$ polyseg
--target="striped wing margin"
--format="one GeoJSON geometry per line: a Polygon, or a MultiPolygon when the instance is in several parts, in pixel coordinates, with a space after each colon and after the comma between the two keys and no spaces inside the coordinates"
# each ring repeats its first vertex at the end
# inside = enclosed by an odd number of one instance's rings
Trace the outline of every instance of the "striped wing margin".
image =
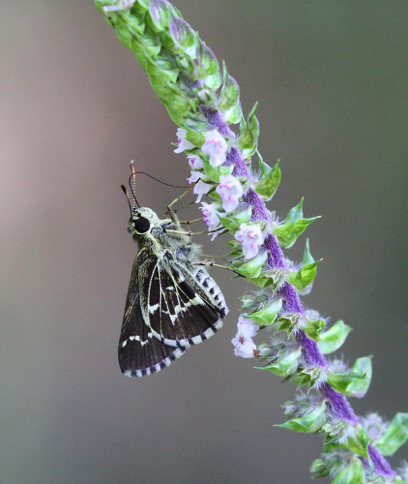
{"type": "Polygon", "coordinates": [[[176,348],[165,344],[159,339],[153,336],[151,329],[147,326],[143,318],[141,310],[139,294],[138,273],[140,274],[139,268],[148,254],[141,250],[135,260],[133,265],[126,303],[124,316],[121,333],[119,341],[118,354],[119,364],[122,371],[126,376],[135,377],[141,377],[147,375],[152,374],[165,368],[182,355],[187,349],[181,346],[176,348]]]}
{"type": "Polygon", "coordinates": [[[196,270],[196,274],[191,275],[191,268],[183,268],[182,264],[168,258],[165,262],[151,255],[143,262],[144,268],[139,273],[139,284],[143,293],[140,298],[143,315],[154,336],[166,345],[174,347],[183,348],[203,342],[214,334],[222,325],[220,318],[224,316],[226,312],[225,302],[219,288],[209,275],[201,269],[196,270]],[[200,282],[200,274],[204,274],[208,285],[212,283],[217,289],[222,299],[217,302],[200,282]],[[141,282],[142,274],[149,274],[149,286],[141,282]]]}

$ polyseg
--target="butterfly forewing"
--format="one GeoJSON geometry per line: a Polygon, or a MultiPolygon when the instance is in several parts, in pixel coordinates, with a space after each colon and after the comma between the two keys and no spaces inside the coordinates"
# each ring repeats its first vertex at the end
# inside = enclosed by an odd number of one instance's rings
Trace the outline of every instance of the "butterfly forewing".
{"type": "Polygon", "coordinates": [[[130,284],[126,303],[125,312],[119,344],[118,353],[120,368],[125,375],[139,377],[151,374],[161,370],[168,366],[183,354],[186,348],[180,347],[176,348],[166,345],[161,341],[153,336],[151,329],[146,325],[141,312],[137,273],[140,260],[143,260],[146,255],[144,251],[140,251],[134,262],[130,284]]]}

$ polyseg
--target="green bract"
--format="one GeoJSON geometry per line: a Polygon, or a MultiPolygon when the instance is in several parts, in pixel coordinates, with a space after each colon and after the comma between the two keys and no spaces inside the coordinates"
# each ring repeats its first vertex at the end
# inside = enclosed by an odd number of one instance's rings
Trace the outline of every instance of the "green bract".
{"type": "Polygon", "coordinates": [[[316,320],[307,320],[305,325],[302,326],[302,330],[305,332],[308,337],[309,338],[315,341],[318,341],[323,330],[324,330],[325,324],[324,320],[320,319],[316,320]]]}
{"type": "Polygon", "coordinates": [[[368,457],[368,446],[371,441],[367,434],[361,426],[362,425],[356,425],[353,433],[348,437],[347,442],[343,445],[347,448],[352,452],[360,456],[364,457],[368,457]]]}
{"type": "Polygon", "coordinates": [[[226,111],[239,105],[240,105],[240,98],[239,96],[240,92],[239,87],[235,79],[228,74],[226,65],[227,64],[223,63],[223,83],[219,95],[218,101],[216,107],[219,111],[226,111]]]}
{"type": "Polygon", "coordinates": [[[290,210],[286,218],[284,224],[273,227],[273,234],[277,237],[280,244],[281,245],[286,248],[290,248],[295,242],[298,236],[302,234],[307,227],[309,225],[315,220],[319,219],[319,216],[307,219],[303,219],[303,197],[299,204],[290,210]]]}
{"type": "Polygon", "coordinates": [[[290,429],[298,432],[305,433],[313,433],[319,431],[324,424],[326,420],[325,409],[326,411],[326,406],[325,402],[321,402],[316,406],[314,410],[307,414],[297,418],[291,419],[284,423],[285,424],[275,425],[276,427],[290,429]]]}
{"type": "Polygon", "coordinates": [[[282,352],[275,357],[266,366],[262,367],[256,367],[256,369],[264,370],[268,370],[280,376],[288,376],[293,374],[297,370],[298,366],[298,361],[301,355],[301,347],[288,352],[288,350],[282,344],[282,352]]]}
{"type": "Polygon", "coordinates": [[[361,460],[356,457],[351,460],[351,461],[346,468],[345,468],[336,475],[333,481],[333,484],[362,484],[364,480],[365,476],[364,468],[361,460]]]}
{"type": "Polygon", "coordinates": [[[244,316],[245,318],[251,319],[257,324],[261,326],[273,324],[275,320],[277,315],[281,309],[282,305],[282,299],[276,299],[271,302],[261,309],[244,316]]]}
{"type": "Polygon", "coordinates": [[[219,216],[220,223],[229,231],[232,233],[238,231],[242,223],[247,223],[252,215],[252,206],[246,206],[245,208],[226,215],[227,216],[219,216]]]}
{"type": "Polygon", "coordinates": [[[328,354],[333,352],[340,348],[346,339],[348,334],[352,329],[350,326],[345,325],[343,321],[339,320],[330,328],[326,331],[322,332],[317,340],[319,348],[324,354],[328,354]]]}
{"type": "Polygon", "coordinates": [[[260,195],[266,200],[270,200],[275,193],[280,183],[281,179],[281,171],[279,167],[279,160],[275,166],[263,175],[259,181],[255,183],[255,191],[260,195]]]}
{"type": "Polygon", "coordinates": [[[248,116],[248,121],[245,121],[244,117],[241,115],[240,124],[240,134],[237,142],[236,143],[237,148],[243,150],[243,156],[245,159],[249,159],[257,149],[259,133],[259,123],[255,115],[257,104],[257,102],[251,111],[248,116]]]}
{"type": "Polygon", "coordinates": [[[317,269],[317,265],[323,260],[319,258],[319,260],[312,263],[304,266],[296,272],[288,271],[286,278],[286,281],[296,287],[297,290],[302,290],[309,286],[313,281],[316,275],[317,269]]]}
{"type": "Polygon", "coordinates": [[[393,420],[392,420],[383,436],[380,438],[376,444],[376,447],[382,454],[387,456],[392,455],[408,440],[408,413],[397,413],[393,420]]]}
{"type": "Polygon", "coordinates": [[[299,330],[300,321],[301,323],[301,318],[300,314],[296,313],[284,313],[278,318],[277,323],[277,331],[286,331],[289,337],[294,331],[299,330]]]}
{"type": "Polygon", "coordinates": [[[247,278],[255,278],[259,276],[261,272],[262,268],[265,263],[267,259],[267,252],[262,252],[247,262],[239,266],[234,264],[234,268],[238,273],[247,278]]]}
{"type": "Polygon", "coordinates": [[[371,357],[363,357],[356,360],[356,362],[349,373],[334,373],[329,371],[328,379],[327,382],[332,386],[334,390],[347,396],[352,396],[362,398],[368,390],[371,380],[372,372],[371,357]]]}

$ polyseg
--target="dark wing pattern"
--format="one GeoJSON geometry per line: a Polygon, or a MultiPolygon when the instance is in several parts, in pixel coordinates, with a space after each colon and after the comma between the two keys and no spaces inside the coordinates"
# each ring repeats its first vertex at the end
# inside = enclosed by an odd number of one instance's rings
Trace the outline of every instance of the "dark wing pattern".
{"type": "MultiPolygon", "coordinates": [[[[181,346],[176,348],[165,344],[159,339],[153,336],[151,329],[146,324],[142,315],[139,296],[139,292],[138,273],[140,277],[140,267],[144,265],[146,258],[155,259],[155,256],[149,254],[145,251],[141,250],[136,257],[133,265],[126,303],[125,311],[119,343],[118,353],[119,363],[122,371],[126,376],[139,377],[154,373],[169,366],[173,361],[181,356],[187,349],[181,346]]],[[[148,280],[144,283],[148,285],[148,280]]]]}
{"type": "Polygon", "coordinates": [[[199,274],[205,274],[208,285],[211,281],[221,295],[219,288],[206,272],[193,266],[183,269],[183,264],[172,259],[161,260],[151,255],[143,263],[144,268],[139,273],[139,284],[141,288],[140,300],[143,314],[152,334],[163,343],[172,347],[185,348],[202,342],[212,336],[222,325],[220,317],[224,317],[226,309],[224,300],[217,302],[203,286],[200,280],[199,274]],[[143,284],[144,274],[149,274],[149,285],[143,284]]]}

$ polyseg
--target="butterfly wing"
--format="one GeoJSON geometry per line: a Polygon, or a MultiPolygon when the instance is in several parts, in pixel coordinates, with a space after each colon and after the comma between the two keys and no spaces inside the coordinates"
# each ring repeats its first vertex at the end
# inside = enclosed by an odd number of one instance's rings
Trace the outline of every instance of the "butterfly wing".
{"type": "Polygon", "coordinates": [[[139,280],[142,279],[142,285],[149,285],[149,281],[144,278],[138,277],[143,273],[143,268],[146,267],[145,262],[156,258],[145,249],[141,249],[136,257],[132,269],[131,278],[128,291],[121,333],[119,341],[118,355],[120,367],[122,371],[126,376],[139,377],[151,374],[161,370],[168,366],[185,352],[186,348],[181,346],[176,348],[165,344],[159,339],[154,336],[150,327],[146,324],[142,314],[140,300],[140,285],[139,280]]]}
{"type": "Polygon", "coordinates": [[[153,335],[165,345],[181,348],[200,343],[212,336],[222,325],[221,319],[227,312],[224,299],[220,290],[214,281],[205,270],[184,262],[177,261],[170,257],[160,259],[152,255],[145,259],[139,273],[139,284],[141,288],[140,302],[142,313],[153,335]],[[143,283],[147,273],[149,278],[149,285],[143,283]]]}

